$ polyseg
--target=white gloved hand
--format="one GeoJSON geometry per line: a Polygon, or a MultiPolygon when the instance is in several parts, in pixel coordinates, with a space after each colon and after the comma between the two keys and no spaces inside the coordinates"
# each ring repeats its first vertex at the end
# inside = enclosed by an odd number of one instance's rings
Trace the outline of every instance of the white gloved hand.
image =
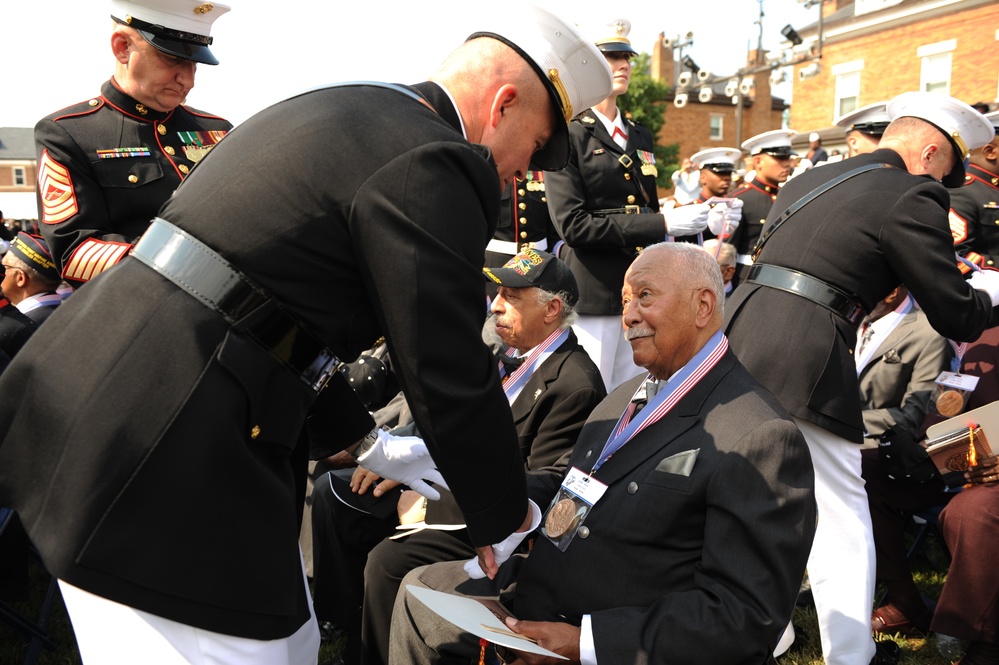
{"type": "Polygon", "coordinates": [[[999,271],[989,270],[980,271],[973,272],[967,282],[973,288],[983,291],[988,294],[994,307],[999,306],[999,271]]]}
{"type": "MultiPolygon", "coordinates": [[[[501,542],[492,545],[496,566],[500,566],[509,559],[524,539],[540,525],[542,514],[535,501],[528,499],[529,509],[531,513],[531,523],[529,528],[522,532],[514,532],[501,542]]],[[[465,562],[463,567],[471,579],[482,579],[487,575],[480,566],[477,556],[465,562]]]]}
{"type": "Polygon", "coordinates": [[[741,222],[743,201],[740,199],[734,199],[729,201],[716,203],[712,208],[707,220],[707,228],[716,236],[723,239],[730,237],[738,227],[741,222]]]}
{"type": "Polygon", "coordinates": [[[379,431],[375,442],[370,448],[360,453],[357,458],[358,464],[384,478],[402,483],[431,500],[440,500],[440,493],[428,484],[428,480],[446,488],[447,486],[427,448],[425,443],[420,437],[402,436],[395,436],[385,431],[379,431]]]}
{"type": "Polygon", "coordinates": [[[663,215],[665,219],[667,234],[671,236],[684,236],[695,235],[701,232],[706,228],[709,213],[711,209],[707,204],[690,204],[663,211],[663,215]]]}

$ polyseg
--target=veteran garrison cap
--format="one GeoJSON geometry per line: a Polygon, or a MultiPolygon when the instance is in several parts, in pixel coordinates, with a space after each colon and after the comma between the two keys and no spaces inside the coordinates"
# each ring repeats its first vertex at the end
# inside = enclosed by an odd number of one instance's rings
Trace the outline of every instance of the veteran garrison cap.
{"type": "Polygon", "coordinates": [[[595,44],[602,53],[624,53],[636,57],[639,53],[633,48],[628,37],[631,29],[631,22],[625,19],[615,19],[594,33],[599,38],[595,40],[595,44]]]}
{"type": "Polygon", "coordinates": [[[49,249],[47,242],[40,236],[32,235],[22,231],[17,234],[10,243],[8,252],[23,261],[37,272],[43,276],[57,281],[61,279],[61,275],[49,249]]]}
{"type": "Polygon", "coordinates": [[[719,174],[732,174],[737,168],[737,164],[742,160],[742,153],[739,149],[727,147],[705,149],[690,156],[690,160],[701,169],[706,169],[719,174]]]}
{"type": "Polygon", "coordinates": [[[945,187],[952,188],[960,187],[964,183],[966,163],[971,151],[983,146],[991,141],[995,136],[995,127],[985,116],[967,104],[956,99],[936,93],[924,92],[906,92],[894,98],[887,103],[886,110],[892,120],[902,117],[914,117],[925,121],[933,125],[945,135],[953,146],[955,155],[955,167],[941,180],[945,187]]]}
{"type": "Polygon", "coordinates": [[[211,27],[216,19],[231,9],[229,5],[201,0],[111,0],[111,16],[116,22],[136,29],[148,43],[164,53],[203,64],[217,65],[218,61],[208,48],[214,39],[210,36],[211,27]]]}
{"type": "Polygon", "coordinates": [[[489,280],[499,285],[514,288],[537,287],[546,292],[566,294],[566,305],[573,306],[578,300],[579,295],[576,279],[566,264],[552,254],[541,250],[527,249],[514,256],[500,268],[483,268],[483,275],[489,280]]]}
{"type": "Polygon", "coordinates": [[[491,29],[472,33],[468,39],[487,37],[499,40],[512,48],[531,65],[549,92],[555,117],[554,132],[547,144],[532,155],[532,168],[539,170],[560,170],[567,164],[569,156],[568,123],[575,115],[605,99],[612,91],[612,77],[608,63],[594,44],[584,39],[574,27],[535,3],[526,1],[504,6],[504,10],[493,15],[491,29]]]}
{"type": "Polygon", "coordinates": [[[751,156],[762,153],[766,153],[778,158],[787,158],[795,154],[791,146],[791,138],[797,133],[792,130],[777,129],[759,134],[748,139],[741,144],[741,148],[751,156]]]}
{"type": "Polygon", "coordinates": [[[835,125],[844,128],[846,132],[855,131],[877,137],[881,137],[890,122],[890,118],[886,110],[886,102],[878,102],[857,109],[841,116],[834,121],[835,125]]]}

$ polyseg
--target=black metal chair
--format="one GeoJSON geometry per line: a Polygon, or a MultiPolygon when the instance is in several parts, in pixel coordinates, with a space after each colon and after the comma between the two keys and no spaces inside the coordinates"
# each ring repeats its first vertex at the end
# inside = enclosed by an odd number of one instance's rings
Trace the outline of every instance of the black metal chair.
{"type": "MultiPolygon", "coordinates": [[[[0,600],[0,621],[8,625],[14,630],[22,635],[28,643],[28,649],[23,665],[34,665],[37,661],[43,648],[53,650],[55,646],[48,633],[47,628],[50,614],[58,592],[58,586],[56,578],[50,577],[49,581],[37,620],[31,620],[4,602],[0,600]]],[[[14,526],[16,521],[16,512],[9,508],[0,507],[0,537],[9,529],[21,527],[18,525],[14,526]]],[[[40,566],[41,563],[33,549],[29,548],[31,552],[31,556],[40,566]]]]}

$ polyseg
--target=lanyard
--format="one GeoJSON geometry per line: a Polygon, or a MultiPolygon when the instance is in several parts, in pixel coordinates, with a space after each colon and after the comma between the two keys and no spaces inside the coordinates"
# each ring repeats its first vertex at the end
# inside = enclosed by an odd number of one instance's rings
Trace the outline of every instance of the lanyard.
{"type": "Polygon", "coordinates": [[[634,403],[622,414],[602,450],[600,455],[591,472],[595,473],[599,467],[627,442],[645,428],[661,419],[693,388],[706,373],[714,367],[728,349],[728,340],[722,332],[718,330],[693,358],[673,376],[667,382],[635,418],[631,419],[635,409],[634,403]]]}

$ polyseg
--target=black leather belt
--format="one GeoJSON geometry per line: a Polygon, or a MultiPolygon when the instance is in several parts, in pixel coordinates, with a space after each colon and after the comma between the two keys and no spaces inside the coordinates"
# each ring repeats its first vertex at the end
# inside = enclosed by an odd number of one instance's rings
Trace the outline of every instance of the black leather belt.
{"type": "Polygon", "coordinates": [[[809,300],[839,315],[855,326],[859,324],[866,313],[864,309],[853,296],[833,285],[799,271],[773,265],[756,263],[750,267],[746,281],[793,293],[809,300]]]}
{"type": "Polygon", "coordinates": [[[601,216],[605,216],[615,214],[632,214],[649,213],[653,212],[650,208],[636,205],[629,205],[621,208],[603,209],[590,211],[592,215],[601,216]]]}
{"type": "Polygon", "coordinates": [[[294,372],[314,391],[319,392],[340,365],[339,359],[317,338],[288,314],[273,297],[233,267],[215,251],[183,230],[160,218],[155,218],[136,245],[131,255],[162,275],[224,318],[233,328],[246,333],[274,357],[294,372]]]}

